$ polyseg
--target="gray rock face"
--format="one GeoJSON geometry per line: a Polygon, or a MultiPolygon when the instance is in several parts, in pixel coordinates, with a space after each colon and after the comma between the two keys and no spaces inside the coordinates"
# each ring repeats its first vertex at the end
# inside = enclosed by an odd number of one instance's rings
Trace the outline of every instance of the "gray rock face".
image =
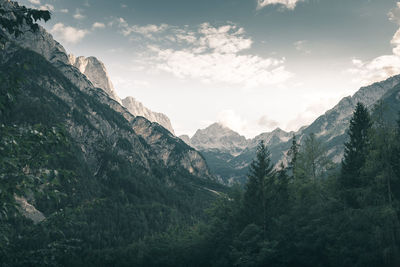
{"type": "Polygon", "coordinates": [[[106,69],[103,63],[95,57],[75,57],[72,53],[69,57],[69,63],[79,69],[79,71],[85,75],[93,84],[94,86],[102,89],[111,96],[110,97],[120,103],[122,102],[116,93],[113,85],[110,79],[106,69]]]}
{"type": "Polygon", "coordinates": [[[186,144],[191,145],[190,142],[190,137],[187,135],[182,135],[178,137],[180,138],[180,139],[186,143],[186,144]]]}
{"type": "Polygon", "coordinates": [[[235,132],[219,123],[214,123],[205,129],[197,131],[194,136],[190,140],[190,144],[197,149],[202,151],[207,150],[216,150],[233,155],[238,155],[246,148],[248,144],[248,140],[244,137],[235,132]]]}
{"type": "Polygon", "coordinates": [[[144,117],[150,121],[155,122],[159,124],[168,130],[172,133],[175,134],[171,123],[170,120],[165,114],[154,112],[144,106],[143,104],[132,97],[128,97],[122,100],[122,104],[129,110],[129,112],[135,116],[140,116],[144,117]]]}
{"type": "MultiPolygon", "coordinates": [[[[143,118],[134,117],[129,111],[102,89],[95,86],[93,82],[76,67],[72,66],[64,48],[48,33],[40,26],[38,31],[34,33],[30,31],[16,39],[10,35],[11,41],[7,45],[13,48],[13,41],[22,47],[33,51],[41,55],[67,79],[69,83],[76,87],[83,93],[90,96],[96,101],[105,105],[111,109],[109,116],[94,109],[88,103],[85,112],[89,112],[89,115],[84,115],[85,119],[90,123],[90,127],[83,127],[72,120],[68,122],[68,131],[78,144],[80,144],[88,162],[92,163],[94,170],[99,163],[95,156],[96,142],[100,139],[108,139],[111,144],[116,144],[119,138],[125,138],[135,147],[134,155],[125,155],[135,164],[139,164],[145,168],[150,169],[150,161],[159,161],[158,155],[162,155],[162,161],[167,167],[181,169],[206,179],[212,178],[207,167],[206,163],[201,155],[162,127],[143,118]],[[117,118],[112,112],[116,112],[123,117],[124,121],[118,123],[122,125],[129,124],[136,134],[132,136],[130,132],[119,127],[117,123],[109,119],[113,116],[117,118]],[[143,140],[148,143],[142,144],[143,140]]],[[[82,110],[77,108],[77,102],[83,99],[77,99],[65,86],[60,84],[52,77],[41,77],[40,85],[61,99],[72,110],[82,110]]],[[[96,60],[90,59],[85,69],[89,76],[96,77],[97,73],[105,70],[100,62],[96,69],[88,68],[90,62],[96,60]]],[[[11,9],[14,4],[5,0],[0,0],[11,9]]],[[[96,84],[103,86],[111,85],[104,80],[96,84]]],[[[85,64],[77,63],[80,67],[85,64]]]]}
{"type": "Polygon", "coordinates": [[[174,134],[173,128],[169,118],[165,114],[154,112],[147,108],[143,104],[132,97],[128,97],[122,100],[118,96],[115,91],[114,87],[107,72],[105,65],[99,60],[95,57],[76,57],[73,55],[69,55],[69,63],[74,66],[92,82],[94,86],[102,89],[113,99],[121,104],[126,107],[131,114],[135,116],[140,116],[144,117],[150,121],[155,122],[161,125],[172,133],[174,134]]]}

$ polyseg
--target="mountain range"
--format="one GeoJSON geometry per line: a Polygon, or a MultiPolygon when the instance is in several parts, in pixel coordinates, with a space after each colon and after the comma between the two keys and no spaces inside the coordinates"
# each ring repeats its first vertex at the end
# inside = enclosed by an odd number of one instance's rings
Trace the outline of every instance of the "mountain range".
{"type": "MultiPolygon", "coordinates": [[[[3,125],[8,131],[15,131],[19,134],[9,135],[30,160],[22,162],[25,158],[18,154],[14,160],[23,167],[16,170],[24,169],[23,176],[33,177],[42,186],[34,186],[16,200],[24,211],[23,214],[36,222],[50,219],[67,207],[80,207],[77,216],[83,216],[85,212],[101,211],[104,207],[95,203],[119,203],[130,217],[142,218],[129,223],[132,235],[139,237],[155,231],[161,225],[167,227],[173,222],[182,221],[191,222],[203,213],[203,209],[226,188],[215,181],[202,155],[173,134],[173,130],[164,128],[160,123],[152,121],[135,113],[142,112],[157,119],[163,116],[151,112],[138,102],[118,99],[104,65],[94,57],[86,58],[68,55],[63,47],[42,26],[34,33],[26,24],[23,28],[25,33],[17,37],[9,34],[0,53],[0,60],[2,84],[0,100],[11,99],[6,113],[0,112],[3,125]],[[56,207],[38,196],[51,193],[69,200],[56,207]],[[44,145],[49,139],[54,135],[66,141],[48,148],[44,145]],[[56,184],[44,181],[48,175],[64,186],[58,187],[55,191],[48,186],[56,184]],[[68,186],[65,185],[66,173],[74,178],[68,180],[68,186]],[[31,143],[24,143],[28,137],[37,139],[31,143]],[[19,85],[14,93],[12,84],[17,81],[19,85]],[[38,144],[40,153],[30,151],[38,144]],[[117,202],[113,199],[118,195],[122,196],[117,202]],[[40,160],[41,152],[46,160],[40,160]],[[138,230],[145,224],[146,230],[138,230]],[[74,193],[66,192],[69,187],[74,193]],[[155,212],[159,207],[162,212],[155,212]],[[151,226],[146,220],[152,221],[151,226]],[[155,217],[149,218],[155,213],[155,217]]],[[[0,4],[5,9],[11,11],[18,7],[18,3],[2,0],[0,4]]],[[[4,103],[0,102],[2,108],[4,103]]]]}
{"type": "Polygon", "coordinates": [[[142,103],[138,101],[134,98],[130,96],[125,98],[121,100],[117,94],[115,90],[104,63],[95,57],[85,57],[81,56],[76,58],[74,55],[70,54],[68,57],[70,64],[78,69],[81,73],[85,75],[94,86],[103,89],[111,98],[127,108],[130,113],[135,116],[139,116],[144,117],[150,121],[155,122],[159,124],[174,134],[174,130],[170,120],[165,114],[154,112],[147,108],[142,103]]]}
{"type": "Polygon", "coordinates": [[[339,103],[319,117],[310,125],[301,127],[298,131],[286,132],[279,128],[271,132],[263,133],[251,139],[247,139],[230,129],[220,124],[216,123],[211,125],[205,129],[199,130],[190,138],[187,136],[181,136],[181,139],[201,152],[206,159],[212,171],[218,178],[220,182],[229,185],[236,182],[244,183],[248,172],[248,168],[256,153],[257,146],[262,139],[270,150],[272,160],[277,166],[281,162],[286,163],[286,154],[290,147],[292,137],[296,136],[297,140],[301,143],[307,135],[314,133],[318,140],[323,143],[327,151],[327,156],[335,163],[340,163],[343,155],[344,148],[344,144],[347,139],[347,131],[350,119],[353,113],[355,107],[358,102],[364,103],[371,111],[376,103],[383,102],[387,111],[385,118],[390,118],[393,122],[397,116],[399,105],[398,101],[400,96],[399,92],[400,75],[396,75],[384,81],[360,88],[354,95],[343,98],[339,103]]]}

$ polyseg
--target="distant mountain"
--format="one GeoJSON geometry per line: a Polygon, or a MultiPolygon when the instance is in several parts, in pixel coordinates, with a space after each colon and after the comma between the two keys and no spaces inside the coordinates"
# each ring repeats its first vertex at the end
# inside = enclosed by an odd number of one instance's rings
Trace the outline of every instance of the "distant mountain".
{"type": "Polygon", "coordinates": [[[248,144],[248,140],[244,137],[235,132],[219,123],[215,123],[202,130],[198,130],[190,140],[190,144],[197,149],[202,151],[207,150],[217,150],[222,152],[231,154],[231,155],[235,156],[239,154],[245,149],[248,144]]]}
{"type": "Polygon", "coordinates": [[[173,128],[169,118],[165,114],[154,112],[147,108],[143,104],[132,97],[128,97],[122,100],[118,96],[115,91],[113,84],[108,74],[107,70],[105,66],[100,60],[95,57],[76,57],[73,55],[69,55],[68,58],[70,64],[78,69],[82,73],[90,80],[94,86],[102,89],[113,99],[127,108],[130,113],[135,116],[140,116],[144,117],[150,121],[155,122],[159,124],[174,134],[173,128]]]}
{"type": "Polygon", "coordinates": [[[338,104],[316,119],[313,123],[308,126],[301,127],[299,131],[295,132],[286,132],[278,128],[271,132],[263,133],[252,139],[247,140],[231,130],[218,124],[214,124],[203,130],[199,130],[190,140],[189,144],[199,150],[205,157],[212,171],[222,183],[229,184],[246,181],[246,176],[248,172],[248,167],[255,156],[258,143],[263,140],[271,152],[272,161],[277,164],[282,161],[286,164],[286,152],[290,149],[292,136],[296,135],[298,141],[302,142],[305,136],[314,133],[317,137],[325,146],[328,152],[328,156],[334,163],[339,163],[343,157],[344,144],[347,139],[346,132],[348,128],[350,119],[352,115],[357,102],[361,102],[370,109],[380,100],[384,102],[387,107],[386,118],[391,118],[392,122],[397,116],[397,112],[400,108],[399,101],[400,97],[399,93],[400,75],[389,78],[390,79],[361,88],[352,96],[343,98],[338,104]]]}
{"type": "Polygon", "coordinates": [[[175,134],[171,123],[170,120],[165,114],[161,113],[154,112],[144,106],[143,104],[132,97],[126,97],[126,98],[122,100],[122,104],[127,108],[129,112],[135,116],[140,116],[144,117],[150,121],[152,122],[156,122],[168,130],[172,133],[175,134]]]}

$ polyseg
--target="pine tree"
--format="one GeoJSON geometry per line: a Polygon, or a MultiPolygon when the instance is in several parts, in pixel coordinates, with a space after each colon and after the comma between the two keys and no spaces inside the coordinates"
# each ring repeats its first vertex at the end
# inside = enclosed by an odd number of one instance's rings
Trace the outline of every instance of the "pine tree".
{"type": "Polygon", "coordinates": [[[358,188],[362,186],[361,171],[365,163],[368,152],[368,148],[370,143],[369,138],[369,131],[372,125],[369,112],[365,106],[361,103],[357,103],[356,108],[350,121],[349,132],[348,131],[349,141],[345,143],[344,157],[342,161],[342,165],[341,174],[339,180],[339,184],[343,194],[344,200],[348,205],[355,207],[357,206],[356,195],[354,189],[358,188]]]}
{"type": "Polygon", "coordinates": [[[294,176],[294,170],[296,166],[297,159],[299,151],[299,145],[297,142],[296,137],[293,133],[292,141],[292,145],[289,150],[287,154],[288,158],[288,168],[292,173],[294,176]]]}
{"type": "Polygon", "coordinates": [[[244,208],[248,223],[254,223],[262,227],[264,235],[265,236],[267,220],[267,188],[273,186],[273,178],[275,173],[271,164],[270,153],[262,140],[258,146],[256,158],[251,164],[248,178],[248,182],[246,185],[246,191],[244,197],[244,208]]]}

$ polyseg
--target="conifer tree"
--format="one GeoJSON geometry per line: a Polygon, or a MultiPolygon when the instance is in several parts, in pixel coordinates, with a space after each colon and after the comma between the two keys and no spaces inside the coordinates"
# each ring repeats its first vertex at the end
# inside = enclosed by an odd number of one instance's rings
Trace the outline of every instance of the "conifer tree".
{"type": "Polygon", "coordinates": [[[294,171],[296,164],[299,151],[299,145],[297,142],[296,137],[293,133],[292,142],[292,144],[287,154],[288,158],[288,168],[294,175],[294,171]]]}
{"type": "Polygon", "coordinates": [[[348,131],[349,141],[345,143],[344,157],[342,161],[342,165],[341,174],[339,180],[339,184],[344,195],[343,196],[346,203],[351,206],[356,206],[355,193],[353,190],[362,186],[361,171],[365,163],[368,152],[369,140],[369,131],[372,125],[369,112],[365,106],[361,103],[357,103],[353,116],[350,121],[349,132],[348,131]]]}
{"type": "Polygon", "coordinates": [[[259,145],[257,150],[257,154],[255,160],[251,163],[248,178],[248,182],[246,185],[246,191],[244,197],[244,206],[245,212],[247,216],[248,223],[254,223],[262,227],[265,236],[267,217],[266,219],[267,209],[267,187],[271,188],[273,183],[273,178],[275,173],[271,164],[270,153],[268,149],[262,140],[259,145]]]}

